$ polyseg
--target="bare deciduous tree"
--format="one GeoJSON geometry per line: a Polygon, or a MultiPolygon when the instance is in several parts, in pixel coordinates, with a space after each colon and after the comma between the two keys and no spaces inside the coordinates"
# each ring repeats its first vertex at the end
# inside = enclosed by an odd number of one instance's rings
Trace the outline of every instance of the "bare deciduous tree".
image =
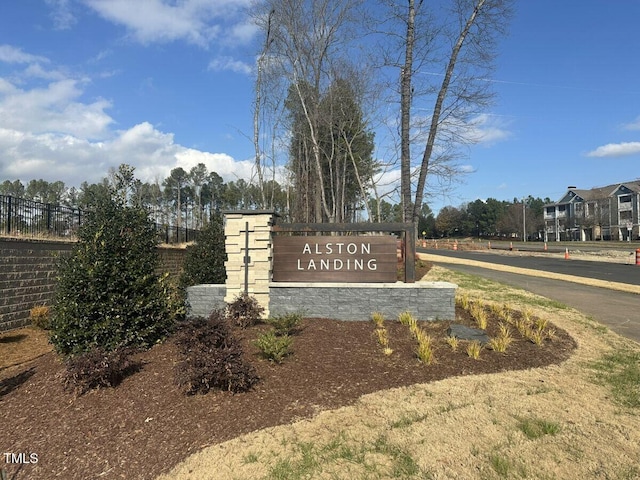
{"type": "MultiPolygon", "coordinates": [[[[503,33],[510,11],[511,0],[453,0],[449,2],[424,2],[420,0],[380,0],[387,13],[379,30],[385,35],[383,42],[399,40],[403,46],[401,58],[395,58],[395,66],[400,69],[399,91],[400,99],[401,197],[405,221],[417,221],[424,198],[428,175],[436,174],[448,181],[458,173],[451,163],[455,145],[470,140],[464,131],[472,116],[489,103],[492,97],[487,80],[495,58],[495,47],[498,34],[503,33]],[[416,104],[424,105],[431,98],[430,117],[423,118],[425,129],[421,129],[412,110],[416,104]],[[412,139],[418,139],[422,144],[419,164],[412,161],[412,139]],[[415,191],[412,186],[413,173],[418,177],[415,191]],[[421,83],[426,77],[440,81],[421,83]],[[418,74],[420,82],[417,86],[415,81],[418,74]]],[[[385,64],[393,66],[387,57],[385,64]]]]}
{"type": "Polygon", "coordinates": [[[341,66],[349,64],[349,42],[360,28],[360,18],[357,12],[364,0],[267,0],[256,7],[255,21],[264,33],[268,43],[269,67],[274,78],[286,79],[288,86],[287,95],[289,110],[293,109],[297,119],[304,122],[304,140],[300,150],[292,153],[300,156],[297,174],[300,181],[306,175],[298,193],[304,195],[311,211],[310,220],[320,221],[323,217],[331,222],[337,221],[340,216],[337,209],[340,197],[339,182],[332,183],[338,173],[331,149],[323,148],[321,131],[323,124],[328,124],[320,100],[339,77],[341,66]],[[330,165],[332,175],[326,175],[326,165],[330,165]]]}

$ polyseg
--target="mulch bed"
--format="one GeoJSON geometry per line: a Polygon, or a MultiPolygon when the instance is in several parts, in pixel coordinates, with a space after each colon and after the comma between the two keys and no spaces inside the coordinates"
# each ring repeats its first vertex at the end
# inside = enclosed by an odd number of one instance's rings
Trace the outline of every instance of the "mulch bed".
{"type": "MultiPolygon", "coordinates": [[[[152,479],[202,448],[263,428],[288,423],[312,416],[320,411],[352,404],[362,395],[385,389],[435,381],[449,377],[537,367],[560,363],[569,357],[576,344],[567,333],[558,328],[555,338],[539,347],[513,333],[515,340],[505,355],[484,349],[479,360],[469,358],[462,347],[455,354],[444,340],[449,322],[426,322],[421,324],[435,339],[436,363],[428,366],[419,363],[414,354],[415,344],[407,328],[396,321],[385,322],[394,354],[386,358],[377,342],[372,321],[346,322],[324,319],[305,319],[294,341],[294,353],[279,365],[262,359],[251,342],[267,326],[259,325],[236,333],[243,343],[246,359],[254,365],[261,380],[251,392],[239,394],[217,391],[206,395],[184,396],[173,383],[176,350],[171,340],[137,356],[143,367],[115,388],[102,389],[79,396],[64,390],[61,382],[62,364],[52,352],[11,371],[0,371],[0,415],[2,419],[2,452],[37,454],[36,464],[8,465],[0,457],[0,468],[6,468],[9,479],[82,479],[107,478],[152,479]]],[[[458,323],[472,325],[465,311],[458,311],[458,323]]],[[[488,334],[493,336],[498,321],[489,322],[488,334]]]]}

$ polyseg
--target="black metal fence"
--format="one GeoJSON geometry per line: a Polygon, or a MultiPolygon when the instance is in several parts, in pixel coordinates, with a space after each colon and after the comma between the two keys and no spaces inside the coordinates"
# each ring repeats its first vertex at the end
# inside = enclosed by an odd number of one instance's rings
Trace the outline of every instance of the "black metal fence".
{"type": "MultiPolygon", "coordinates": [[[[0,195],[0,234],[23,237],[74,238],[85,217],[85,212],[77,208],[34,201],[11,196],[0,195]]],[[[160,241],[169,244],[186,243],[196,239],[199,231],[192,229],[165,224],[155,223],[160,241]]]]}

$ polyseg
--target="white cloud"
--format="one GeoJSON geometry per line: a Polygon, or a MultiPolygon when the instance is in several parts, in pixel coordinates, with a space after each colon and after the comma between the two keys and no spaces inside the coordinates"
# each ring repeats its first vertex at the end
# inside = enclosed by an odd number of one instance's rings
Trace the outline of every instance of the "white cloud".
{"type": "Polygon", "coordinates": [[[50,60],[46,57],[27,53],[21,49],[10,45],[5,44],[0,46],[0,63],[23,65],[27,65],[22,73],[15,72],[19,78],[37,78],[49,80],[60,80],[65,78],[64,74],[55,70],[46,70],[42,65],[50,64],[50,60]]]}
{"type": "Polygon", "coordinates": [[[54,70],[47,70],[42,67],[40,63],[33,63],[28,66],[24,71],[24,75],[28,77],[34,78],[38,78],[48,80],[62,80],[67,77],[61,72],[54,70]]]}
{"type": "Polygon", "coordinates": [[[592,151],[587,153],[587,156],[600,158],[607,157],[616,157],[632,155],[640,153],[640,142],[624,142],[615,144],[613,143],[601,146],[592,151]]]}
{"type": "Polygon", "coordinates": [[[230,31],[230,40],[234,42],[238,42],[242,44],[248,44],[255,37],[258,32],[258,27],[250,21],[244,21],[246,22],[239,23],[233,26],[230,31]]]}
{"type": "Polygon", "coordinates": [[[21,49],[5,44],[0,46],[0,62],[9,63],[25,64],[36,63],[47,63],[50,61],[45,57],[30,54],[23,52],[21,49]]]}
{"type": "Polygon", "coordinates": [[[23,89],[0,77],[0,151],[4,153],[0,159],[0,178],[28,180],[42,178],[49,181],[62,180],[69,186],[79,186],[82,181],[99,182],[111,168],[126,163],[135,166],[138,179],[151,182],[167,177],[172,169],[180,166],[188,170],[199,163],[204,163],[210,171],[215,171],[227,181],[239,179],[251,180],[253,161],[237,161],[227,154],[201,151],[176,144],[172,133],[162,132],[149,123],[143,122],[123,130],[112,130],[114,121],[105,111],[111,107],[110,102],[101,99],[88,103],[81,101],[83,83],[70,79],[53,82],[46,86],[23,89]]]}
{"type": "Polygon", "coordinates": [[[637,117],[633,122],[626,124],[622,125],[625,130],[630,130],[635,131],[640,130],[640,117],[637,117]]]}
{"type": "Polygon", "coordinates": [[[77,100],[82,94],[77,81],[72,79],[65,79],[51,83],[45,88],[33,88],[29,90],[22,90],[11,84],[5,80],[0,86],[0,128],[8,129],[39,134],[44,133],[55,133],[68,134],[81,138],[97,138],[105,135],[105,129],[114,121],[104,111],[111,106],[108,101],[101,99],[89,104],[82,103],[77,100]]]}
{"type": "Polygon", "coordinates": [[[248,75],[252,73],[252,66],[242,61],[236,60],[230,57],[221,57],[210,61],[208,68],[209,70],[218,71],[231,71],[237,73],[244,74],[248,75]]]}
{"type": "Polygon", "coordinates": [[[104,18],[112,22],[126,27],[134,38],[139,42],[145,44],[157,42],[164,43],[180,40],[206,47],[215,39],[230,35],[237,41],[249,41],[251,31],[241,22],[235,23],[227,30],[227,23],[234,20],[250,0],[184,0],[179,2],[162,0],[85,0],[86,4],[104,18]]]}
{"type": "Polygon", "coordinates": [[[238,178],[251,179],[253,161],[237,161],[227,154],[206,152],[188,148],[175,143],[171,134],[160,131],[145,121],[126,130],[115,132],[112,139],[97,141],[83,139],[67,134],[46,133],[40,134],[22,132],[0,127],[0,148],[5,154],[3,159],[7,164],[0,164],[0,178],[28,180],[36,178],[43,178],[49,181],[62,180],[69,186],[78,185],[83,181],[98,182],[106,175],[110,167],[116,167],[123,162],[136,167],[136,176],[143,181],[152,182],[166,178],[173,168],[181,167],[188,171],[199,163],[204,163],[210,171],[217,171],[227,182],[238,178]]]}
{"type": "Polygon", "coordinates": [[[76,19],[72,12],[69,0],[46,0],[47,5],[51,7],[52,10],[50,15],[54,23],[55,28],[59,30],[65,30],[71,28],[76,23],[76,19]]]}
{"type": "Polygon", "coordinates": [[[471,120],[468,126],[468,132],[465,137],[474,143],[493,144],[507,139],[512,135],[508,129],[508,123],[498,116],[486,114],[480,114],[471,120]]]}
{"type": "Polygon", "coordinates": [[[460,172],[468,174],[469,173],[473,173],[477,170],[471,165],[461,165],[457,168],[460,172]]]}

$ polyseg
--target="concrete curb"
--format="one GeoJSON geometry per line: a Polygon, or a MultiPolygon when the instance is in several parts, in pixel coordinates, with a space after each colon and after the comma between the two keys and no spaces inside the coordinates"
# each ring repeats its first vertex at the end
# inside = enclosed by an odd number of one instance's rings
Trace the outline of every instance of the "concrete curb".
{"type": "Polygon", "coordinates": [[[448,264],[458,264],[523,275],[559,280],[619,291],[636,294],[640,295],[640,286],[594,279],[580,277],[569,275],[517,267],[514,267],[472,260],[454,258],[424,253],[418,253],[419,258],[423,260],[435,263],[448,264]]]}

